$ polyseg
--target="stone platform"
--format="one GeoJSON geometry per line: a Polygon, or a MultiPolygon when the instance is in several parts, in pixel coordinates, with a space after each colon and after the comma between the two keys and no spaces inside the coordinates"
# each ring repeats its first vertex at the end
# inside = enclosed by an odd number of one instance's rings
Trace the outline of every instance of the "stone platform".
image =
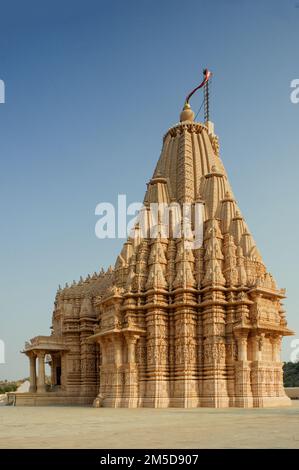
{"type": "Polygon", "coordinates": [[[48,393],[8,393],[8,404],[18,406],[57,406],[61,405],[66,406],[76,406],[92,405],[95,397],[74,396],[64,395],[60,393],[54,393],[54,392],[50,394],[48,393]]]}

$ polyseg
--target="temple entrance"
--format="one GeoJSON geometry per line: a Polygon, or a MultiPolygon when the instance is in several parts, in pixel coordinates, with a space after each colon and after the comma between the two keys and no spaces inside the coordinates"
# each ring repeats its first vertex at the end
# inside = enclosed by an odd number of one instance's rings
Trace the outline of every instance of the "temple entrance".
{"type": "Polygon", "coordinates": [[[60,386],[61,384],[61,366],[57,366],[56,369],[56,385],[60,386]]]}
{"type": "Polygon", "coordinates": [[[54,352],[56,353],[51,353],[48,363],[50,365],[51,371],[51,390],[57,390],[57,387],[60,388],[62,379],[61,357],[61,354],[58,352],[54,352]]]}

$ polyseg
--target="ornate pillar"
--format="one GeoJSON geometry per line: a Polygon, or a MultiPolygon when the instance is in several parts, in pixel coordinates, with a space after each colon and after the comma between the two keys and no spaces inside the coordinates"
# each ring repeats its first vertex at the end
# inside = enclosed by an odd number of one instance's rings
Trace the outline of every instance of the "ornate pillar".
{"type": "MultiPolygon", "coordinates": [[[[224,266],[224,256],[222,252],[223,236],[221,232],[218,219],[210,218],[205,222],[204,239],[204,275],[201,282],[201,305],[203,324],[204,361],[203,376],[203,393],[200,402],[202,407],[228,407],[230,399],[228,394],[227,383],[226,350],[226,313],[227,301],[225,295],[225,290],[226,280],[223,274],[222,270],[224,266]]],[[[206,182],[211,188],[211,190],[215,195],[214,186],[220,184],[221,173],[212,172],[207,178],[206,182]]]]}
{"type": "Polygon", "coordinates": [[[177,252],[175,260],[175,277],[172,285],[173,289],[173,315],[171,319],[173,321],[174,363],[172,375],[171,400],[171,406],[187,408],[196,407],[199,405],[198,342],[198,293],[196,280],[193,274],[195,270],[194,266],[195,260],[193,252],[190,246],[190,241],[187,234],[183,234],[183,236],[177,243],[177,252]]]}
{"type": "Polygon", "coordinates": [[[156,306],[154,305],[146,312],[147,332],[147,372],[146,395],[144,401],[144,407],[164,408],[169,406],[169,372],[167,368],[168,362],[168,317],[164,307],[164,299],[162,295],[158,297],[156,306]]]}
{"type": "Polygon", "coordinates": [[[127,346],[127,362],[125,374],[125,380],[123,394],[123,402],[124,406],[129,407],[137,407],[138,403],[138,378],[136,358],[136,344],[139,336],[132,333],[129,333],[125,335],[127,346]]]}
{"type": "Polygon", "coordinates": [[[283,376],[282,365],[280,355],[282,335],[273,335],[270,339],[272,346],[272,354],[273,368],[272,372],[273,380],[273,388],[272,392],[273,396],[281,397],[285,397],[285,392],[283,382],[283,376]]]}
{"type": "Polygon", "coordinates": [[[203,388],[202,397],[200,401],[202,407],[213,407],[217,408],[229,406],[229,398],[227,389],[226,368],[226,355],[225,332],[225,313],[223,296],[223,292],[215,289],[213,292],[207,290],[203,295],[202,301],[203,311],[202,309],[203,327],[203,359],[204,363],[203,368],[203,388]],[[218,303],[216,304],[215,299],[218,303]]]}
{"type": "MultiPolygon", "coordinates": [[[[147,365],[146,374],[147,378],[145,396],[143,406],[156,408],[169,406],[169,378],[168,343],[169,320],[168,305],[169,292],[166,277],[166,267],[167,265],[166,252],[167,239],[162,239],[160,236],[151,240],[150,254],[148,260],[149,270],[146,285],[146,303],[145,308],[147,359],[147,365]]],[[[156,225],[157,233],[161,234],[161,227],[156,225]]]]}
{"type": "Polygon", "coordinates": [[[114,358],[115,366],[118,367],[122,364],[122,343],[121,338],[117,337],[116,337],[113,339],[114,343],[114,358]]]}
{"type": "Polygon", "coordinates": [[[51,387],[53,388],[56,384],[57,383],[56,378],[56,358],[54,354],[51,354],[51,361],[49,365],[50,365],[51,371],[51,387]]]}
{"type": "Polygon", "coordinates": [[[38,361],[38,372],[37,391],[39,393],[43,393],[46,391],[45,378],[45,352],[43,351],[44,352],[39,352],[37,353],[38,361]]]}
{"type": "Polygon", "coordinates": [[[238,350],[238,359],[235,365],[235,402],[236,406],[241,407],[253,407],[253,402],[250,377],[250,366],[247,359],[247,345],[248,331],[241,330],[234,333],[237,340],[238,350]]]}
{"type": "Polygon", "coordinates": [[[172,402],[172,406],[187,408],[192,407],[196,407],[199,405],[198,378],[198,360],[197,337],[197,327],[198,315],[195,308],[195,292],[181,292],[175,294],[175,301],[179,306],[174,309],[174,358],[175,362],[174,369],[174,377],[172,402]]]}
{"type": "Polygon", "coordinates": [[[107,340],[106,342],[104,337],[103,339],[101,339],[99,343],[100,345],[101,350],[102,364],[103,366],[107,364],[108,363],[107,356],[107,340]]]}
{"type": "Polygon", "coordinates": [[[262,351],[264,336],[264,334],[256,334],[253,338],[253,361],[261,361],[262,359],[262,351]]]}
{"type": "Polygon", "coordinates": [[[108,373],[107,369],[108,361],[108,340],[105,338],[101,338],[99,341],[101,352],[100,376],[100,384],[99,395],[103,397],[105,397],[109,389],[108,378],[108,373]]]}
{"type": "Polygon", "coordinates": [[[238,361],[247,361],[247,338],[248,334],[247,332],[243,332],[237,335],[238,349],[238,361]]]}
{"type": "Polygon", "coordinates": [[[97,394],[97,388],[96,384],[97,380],[96,359],[96,343],[91,343],[86,339],[93,334],[96,326],[96,314],[92,298],[87,295],[85,296],[81,304],[80,311],[80,358],[81,380],[80,394],[84,397],[95,397],[97,394]]]}
{"type": "Polygon", "coordinates": [[[252,387],[253,399],[253,407],[263,407],[265,399],[268,395],[266,386],[267,380],[267,371],[263,364],[263,347],[265,334],[257,332],[253,338],[253,360],[251,370],[252,387]]]}
{"type": "Polygon", "coordinates": [[[114,365],[115,365],[112,382],[113,383],[112,400],[112,406],[117,407],[121,406],[123,387],[123,372],[122,374],[123,355],[122,338],[118,335],[113,338],[114,346],[114,365]]]}
{"type": "Polygon", "coordinates": [[[64,300],[64,319],[63,323],[65,343],[68,350],[64,358],[63,364],[64,372],[64,384],[69,394],[79,396],[81,388],[81,380],[80,333],[80,325],[79,321],[80,305],[81,299],[74,299],[72,300],[64,300]]]}
{"type": "Polygon", "coordinates": [[[99,372],[100,378],[99,383],[100,383],[99,387],[99,391],[97,396],[93,404],[94,407],[99,407],[103,406],[103,402],[109,392],[109,386],[108,382],[109,378],[109,373],[107,369],[108,359],[107,349],[108,347],[108,340],[103,337],[97,340],[100,347],[101,357],[101,362],[99,366],[99,372]]]}
{"type": "Polygon", "coordinates": [[[138,337],[134,335],[130,335],[126,337],[128,350],[128,363],[131,365],[135,365],[136,362],[135,351],[136,344],[138,337]]]}
{"type": "Polygon", "coordinates": [[[226,313],[226,359],[227,381],[227,389],[229,397],[229,406],[235,406],[236,397],[235,394],[235,367],[237,359],[237,342],[234,336],[233,332],[235,316],[235,295],[232,291],[228,293],[227,298],[228,303],[226,313]]]}
{"type": "Polygon", "coordinates": [[[280,356],[281,337],[281,335],[275,335],[270,338],[270,339],[272,346],[272,361],[277,363],[281,363],[280,356]]]}
{"type": "Polygon", "coordinates": [[[29,392],[31,393],[35,393],[36,391],[36,357],[35,353],[31,353],[28,357],[29,357],[30,365],[30,385],[29,392]]]}

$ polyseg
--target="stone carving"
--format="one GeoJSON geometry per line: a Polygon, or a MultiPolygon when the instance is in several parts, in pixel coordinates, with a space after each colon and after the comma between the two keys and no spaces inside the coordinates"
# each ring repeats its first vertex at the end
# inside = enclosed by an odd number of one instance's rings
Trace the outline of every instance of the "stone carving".
{"type": "Polygon", "coordinates": [[[219,153],[219,143],[210,124],[193,123],[192,112],[181,115],[192,117],[170,128],[164,137],[162,153],[145,195],[142,216],[124,245],[116,261],[115,268],[110,267],[58,290],[55,299],[51,336],[36,338],[25,345],[25,353],[30,357],[30,375],[34,389],[34,358],[39,353],[40,382],[43,377],[42,359],[55,348],[53,378],[61,373],[61,382],[65,404],[77,397],[96,406],[183,406],[228,406],[231,402],[239,406],[263,406],[290,403],[283,391],[279,345],[281,336],[290,335],[281,301],[285,291],[278,289],[272,276],[267,270],[233,196],[219,153]],[[191,203],[192,209],[199,200],[204,206],[203,245],[191,245],[196,216],[188,223],[189,233],[177,239],[171,231],[167,237],[161,219],[155,222],[155,238],[150,238],[148,226],[143,239],[140,234],[140,224],[150,221],[150,203],[179,204],[191,203]]]}

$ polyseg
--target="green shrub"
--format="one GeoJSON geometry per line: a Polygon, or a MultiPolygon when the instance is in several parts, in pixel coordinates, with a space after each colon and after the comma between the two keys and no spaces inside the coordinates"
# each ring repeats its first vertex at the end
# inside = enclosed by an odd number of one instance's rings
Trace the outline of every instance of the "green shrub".
{"type": "Polygon", "coordinates": [[[284,386],[287,387],[299,387],[299,362],[294,363],[292,362],[285,362],[283,366],[283,376],[284,386]]]}
{"type": "Polygon", "coordinates": [[[4,394],[8,392],[13,392],[17,390],[17,385],[13,383],[10,383],[6,384],[2,384],[0,387],[0,394],[4,394]]]}

